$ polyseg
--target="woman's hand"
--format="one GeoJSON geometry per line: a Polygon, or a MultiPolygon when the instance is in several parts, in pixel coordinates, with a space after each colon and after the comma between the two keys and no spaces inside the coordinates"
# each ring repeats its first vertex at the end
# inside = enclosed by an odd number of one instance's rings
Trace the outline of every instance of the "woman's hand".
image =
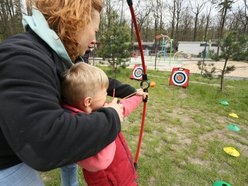
{"type": "Polygon", "coordinates": [[[123,112],[123,105],[122,104],[118,104],[117,102],[117,98],[114,98],[110,103],[106,103],[105,102],[104,107],[111,107],[115,109],[119,116],[121,122],[122,122],[124,117],[123,112]]]}

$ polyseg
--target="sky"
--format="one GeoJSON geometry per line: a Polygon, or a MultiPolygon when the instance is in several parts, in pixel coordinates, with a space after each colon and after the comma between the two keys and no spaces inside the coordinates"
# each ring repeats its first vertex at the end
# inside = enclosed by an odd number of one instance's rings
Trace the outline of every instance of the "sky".
{"type": "MultiPolygon", "coordinates": [[[[125,3],[123,3],[124,5],[125,14],[126,14],[130,13],[128,11],[129,8],[126,1],[127,0],[112,0],[110,1],[116,4],[117,4],[118,7],[121,7],[122,3],[122,1],[125,3]]],[[[233,6],[233,9],[237,9],[240,6],[244,6],[244,1],[242,0],[234,0],[235,2],[233,6]]],[[[26,5],[25,7],[26,4],[26,0],[21,0],[21,1],[24,6],[25,9],[26,5]]],[[[170,3],[174,0],[164,0],[164,3],[170,3]]],[[[135,5],[138,0],[133,0],[133,4],[135,4],[132,6],[136,6],[135,5]]],[[[142,0],[139,1],[142,3],[142,0]]],[[[189,0],[184,0],[187,1],[189,0]]],[[[106,1],[108,0],[104,0],[106,1]]],[[[193,1],[195,0],[191,0],[193,1]]]]}
{"type": "MultiPolygon", "coordinates": [[[[116,7],[120,12],[121,10],[122,1],[124,1],[124,17],[126,20],[130,20],[131,18],[131,17],[128,5],[127,6],[126,0],[111,0],[111,2],[116,4],[116,7]]],[[[233,4],[232,11],[238,10],[239,7],[244,7],[244,0],[234,0],[235,3],[233,4]]],[[[170,16],[171,15],[167,12],[165,12],[164,15],[164,20],[165,24],[169,22],[168,21],[171,19],[167,16],[170,16]]],[[[216,9],[212,9],[212,16],[215,17],[217,16],[215,16],[218,12],[218,10],[216,9]]],[[[135,10],[137,8],[137,4],[138,0],[133,0],[133,6],[135,10]]],[[[173,0],[163,0],[164,4],[172,4],[173,0]]],[[[142,4],[144,7],[145,5],[144,1],[140,0],[141,4],[140,4],[141,6],[138,7],[139,9],[142,8],[142,4]]],[[[184,0],[185,2],[185,4],[189,4],[189,0],[184,0]]],[[[200,12],[202,13],[206,13],[208,11],[206,10],[204,11],[200,12]]],[[[202,0],[196,0],[199,2],[202,0]]],[[[193,3],[192,3],[193,5],[195,4],[193,3]]],[[[190,0],[193,1],[195,0],[190,0]]]]}
{"type": "MultiPolygon", "coordinates": [[[[129,9],[127,2],[127,0],[111,0],[111,3],[114,4],[115,4],[116,10],[117,8],[119,12],[121,12],[122,2],[124,6],[123,10],[123,15],[124,19],[128,20],[129,22],[131,19],[131,17],[129,9]]],[[[142,8],[142,6],[145,6],[145,1],[139,0],[133,0],[133,5],[134,9],[141,8],[142,8]],[[137,6],[137,2],[140,1],[140,5],[138,8],[137,6]]],[[[234,0],[235,2],[232,9],[234,11],[238,9],[240,7],[244,7],[244,0],[234,0]]],[[[22,3],[24,8],[23,9],[24,13],[26,13],[26,0],[21,0],[22,3]]],[[[164,15],[165,19],[164,22],[168,22],[166,21],[171,19],[167,17],[169,16],[169,15],[168,11],[167,14],[165,11],[164,15]]],[[[173,0],[163,0],[164,4],[172,4],[173,0]]],[[[212,13],[213,15],[217,14],[217,9],[213,9],[212,13]]],[[[187,5],[189,1],[190,0],[184,0],[187,5]]],[[[192,0],[190,1],[194,1],[195,0],[192,0]]],[[[106,0],[104,1],[109,1],[107,0],[106,0]]],[[[204,11],[201,12],[204,13],[204,11]]],[[[197,0],[196,1],[200,1],[198,0],[197,0]]]]}

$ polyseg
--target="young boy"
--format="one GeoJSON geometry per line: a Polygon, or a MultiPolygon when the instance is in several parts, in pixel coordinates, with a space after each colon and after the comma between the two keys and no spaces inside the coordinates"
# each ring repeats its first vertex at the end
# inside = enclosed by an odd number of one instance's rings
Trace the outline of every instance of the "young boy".
{"type": "MultiPolygon", "coordinates": [[[[115,141],[111,143],[96,155],[78,162],[78,165],[83,168],[84,178],[88,185],[97,185],[101,186],[108,185],[129,185],[127,186],[137,185],[137,173],[134,166],[131,153],[124,138],[122,133],[120,131],[115,141]]],[[[105,106],[109,106],[106,102],[107,90],[109,83],[107,75],[99,68],[83,63],[77,63],[68,70],[64,76],[63,87],[63,95],[68,105],[64,105],[64,108],[73,113],[81,113],[90,114],[105,106]]],[[[119,104],[123,104],[124,112],[124,116],[126,116],[132,112],[141,103],[143,98],[148,94],[139,89],[135,96],[122,100],[119,104]]],[[[94,135],[94,131],[92,131],[92,135],[94,135]]],[[[89,124],[85,123],[83,124],[87,125],[89,124]]]]}

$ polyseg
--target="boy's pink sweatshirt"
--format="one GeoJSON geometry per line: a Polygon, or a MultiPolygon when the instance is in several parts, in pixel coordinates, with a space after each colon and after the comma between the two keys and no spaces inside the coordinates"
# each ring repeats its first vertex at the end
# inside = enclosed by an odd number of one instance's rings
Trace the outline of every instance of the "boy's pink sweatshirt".
{"type": "MultiPolygon", "coordinates": [[[[115,142],[113,142],[107,146],[96,155],[80,161],[79,160],[78,164],[80,167],[85,169],[88,171],[93,172],[97,172],[97,171],[106,169],[111,163],[113,160],[115,154],[116,146],[115,142]]],[[[135,110],[142,101],[142,96],[136,96],[136,95],[129,98],[120,101],[120,104],[122,104],[124,108],[124,114],[123,112],[124,117],[128,116],[129,114],[135,110]]]]}

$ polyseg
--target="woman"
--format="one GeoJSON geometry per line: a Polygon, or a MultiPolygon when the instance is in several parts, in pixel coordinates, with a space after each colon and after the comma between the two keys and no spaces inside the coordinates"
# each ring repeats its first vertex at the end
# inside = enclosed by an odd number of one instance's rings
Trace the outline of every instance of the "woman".
{"type": "MultiPolygon", "coordinates": [[[[107,107],[98,110],[90,115],[86,115],[82,113],[73,116],[69,113],[64,112],[61,106],[62,99],[61,94],[61,83],[63,72],[72,66],[79,56],[83,55],[85,51],[92,47],[92,41],[95,41],[95,33],[99,30],[100,13],[102,6],[102,0],[37,0],[32,3],[36,6],[32,12],[32,16],[25,16],[23,22],[26,32],[9,38],[0,44],[0,101],[2,109],[0,111],[0,185],[16,185],[20,186],[35,185],[35,186],[44,185],[36,170],[45,171],[76,162],[96,154],[115,139],[120,129],[120,122],[123,118],[122,112],[124,108],[115,100],[107,107]],[[95,135],[89,135],[93,130],[95,135]]],[[[124,97],[136,91],[132,86],[120,84],[118,81],[110,80],[110,86],[107,93],[111,94],[113,87],[116,91],[116,96],[120,97],[124,97]]]]}

